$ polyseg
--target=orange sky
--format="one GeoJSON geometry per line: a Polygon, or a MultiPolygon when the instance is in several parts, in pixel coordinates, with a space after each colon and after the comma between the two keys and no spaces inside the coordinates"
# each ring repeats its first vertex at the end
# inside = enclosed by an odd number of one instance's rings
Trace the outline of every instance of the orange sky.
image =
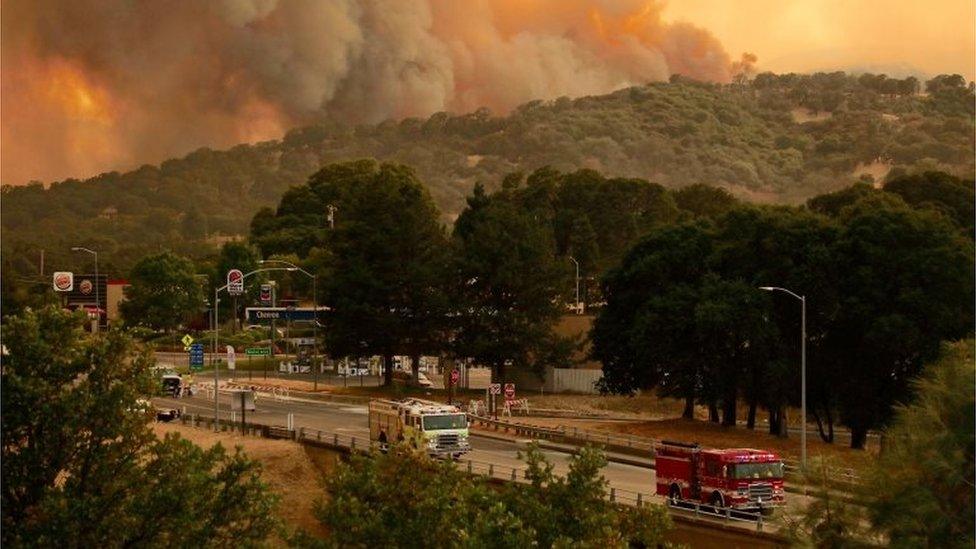
{"type": "Polygon", "coordinates": [[[947,72],[963,74],[969,81],[976,77],[976,1],[966,0],[670,0],[663,13],[667,19],[688,21],[712,31],[734,57],[744,51],[755,53],[759,58],[759,68],[776,72],[807,72],[821,69],[852,68],[883,69],[889,72],[919,70],[931,75],[947,72]]]}
{"type": "Polygon", "coordinates": [[[83,177],[181,156],[201,146],[220,148],[279,137],[290,127],[319,119],[323,113],[349,123],[369,123],[441,111],[466,112],[485,105],[502,114],[527,100],[608,93],[623,86],[665,80],[674,73],[706,81],[728,82],[733,62],[747,51],[758,56],[757,69],[778,72],[848,71],[884,73],[896,77],[957,73],[976,80],[976,0],[404,0],[397,2],[158,2],[119,0],[0,0],[0,118],[0,184],[83,177]]]}

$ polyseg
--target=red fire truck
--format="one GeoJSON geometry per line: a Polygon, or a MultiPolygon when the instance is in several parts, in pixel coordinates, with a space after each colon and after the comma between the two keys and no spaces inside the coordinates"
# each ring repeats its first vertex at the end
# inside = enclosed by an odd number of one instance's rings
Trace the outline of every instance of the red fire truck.
{"type": "Polygon", "coordinates": [[[734,509],[769,510],[784,504],[784,466],[779,456],[771,452],[746,448],[718,449],[702,448],[697,444],[663,441],[655,445],[656,459],[657,494],[668,497],[671,503],[686,501],[705,503],[717,507],[730,507],[734,509]]]}

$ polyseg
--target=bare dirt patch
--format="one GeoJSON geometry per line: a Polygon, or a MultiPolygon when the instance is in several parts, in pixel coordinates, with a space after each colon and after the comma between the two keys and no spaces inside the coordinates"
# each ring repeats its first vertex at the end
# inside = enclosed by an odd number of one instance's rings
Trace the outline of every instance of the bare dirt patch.
{"type": "Polygon", "coordinates": [[[313,514],[314,502],[324,496],[323,474],[334,469],[334,459],[330,462],[328,456],[316,454],[315,450],[307,451],[303,446],[293,442],[249,437],[223,432],[219,433],[174,423],[153,425],[158,437],[168,433],[177,433],[184,438],[202,447],[208,448],[219,442],[230,450],[239,445],[250,458],[260,461],[263,466],[261,476],[281,498],[277,510],[278,517],[290,527],[303,529],[317,537],[323,537],[326,532],[313,514]]]}
{"type": "Polygon", "coordinates": [[[797,123],[800,124],[811,122],[818,122],[830,119],[832,116],[832,112],[821,111],[815,112],[805,108],[795,108],[791,110],[792,119],[797,123]]]}

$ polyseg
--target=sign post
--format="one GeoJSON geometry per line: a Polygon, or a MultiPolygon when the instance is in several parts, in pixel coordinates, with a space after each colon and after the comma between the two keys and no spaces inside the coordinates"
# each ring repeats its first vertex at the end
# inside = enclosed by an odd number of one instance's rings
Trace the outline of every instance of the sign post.
{"type": "Polygon", "coordinates": [[[236,353],[234,347],[231,345],[226,345],[228,369],[230,370],[234,370],[236,365],[236,353]]]}
{"type": "Polygon", "coordinates": [[[501,383],[490,383],[489,386],[489,393],[490,397],[489,412],[497,421],[497,397],[501,392],[501,383]]]}
{"type": "Polygon", "coordinates": [[[251,348],[246,348],[245,353],[250,363],[250,357],[255,356],[262,356],[264,379],[267,379],[267,357],[271,355],[271,349],[267,347],[255,347],[251,348]]]}
{"type": "Polygon", "coordinates": [[[199,371],[203,369],[204,361],[204,351],[203,344],[199,343],[195,343],[189,346],[190,364],[190,371],[199,371]]]}
{"type": "Polygon", "coordinates": [[[459,379],[459,372],[455,367],[449,372],[448,397],[448,404],[452,404],[454,397],[454,391],[456,386],[459,379]]]}

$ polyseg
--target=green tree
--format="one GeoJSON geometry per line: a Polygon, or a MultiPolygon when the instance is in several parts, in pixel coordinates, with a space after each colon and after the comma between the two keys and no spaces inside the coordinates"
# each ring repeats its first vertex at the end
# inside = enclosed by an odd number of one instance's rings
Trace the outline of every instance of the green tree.
{"type": "Polygon", "coordinates": [[[316,514],[331,535],[321,545],[333,547],[568,547],[657,547],[665,545],[664,537],[672,526],[667,511],[660,505],[646,505],[640,509],[622,509],[606,500],[606,481],[599,472],[607,462],[599,450],[585,448],[571,458],[568,474],[564,477],[554,476],[552,467],[537,446],[530,447],[525,456],[529,485],[513,483],[498,487],[460,471],[452,462],[436,462],[396,444],[388,454],[354,457],[340,468],[326,485],[328,497],[317,506],[316,514]]]}
{"type": "Polygon", "coordinates": [[[884,433],[885,444],[879,460],[868,482],[868,510],[873,525],[886,535],[894,547],[972,547],[974,543],[974,503],[976,428],[973,412],[976,401],[974,341],[970,339],[945,345],[940,359],[928,365],[920,379],[913,383],[915,397],[909,404],[896,406],[894,422],[884,433]]]}
{"type": "Polygon", "coordinates": [[[506,366],[526,367],[538,373],[546,363],[565,361],[569,350],[551,329],[562,311],[567,281],[567,266],[555,258],[551,229],[544,223],[531,217],[504,196],[486,196],[480,184],[469,199],[469,205],[457,221],[453,235],[458,316],[456,320],[455,347],[461,356],[468,356],[492,368],[494,380],[506,380],[506,366]]]}
{"type": "Polygon", "coordinates": [[[609,392],[627,394],[639,389],[650,389],[658,385],[662,395],[685,399],[684,418],[692,418],[695,399],[701,394],[702,373],[696,325],[693,312],[698,302],[701,282],[708,269],[707,262],[712,253],[712,228],[707,223],[697,222],[664,227],[652,232],[634,247],[619,267],[611,271],[602,281],[602,290],[607,303],[595,320],[590,336],[593,344],[592,356],[603,363],[602,387],[609,392]]]}
{"type": "Polygon", "coordinates": [[[331,352],[348,355],[377,354],[386,357],[386,384],[392,384],[392,358],[396,353],[412,356],[415,373],[421,355],[438,353],[444,345],[446,322],[450,304],[447,290],[448,245],[444,231],[438,222],[438,212],[429,195],[411,169],[401,165],[359,162],[333,167],[325,174],[314,176],[310,182],[318,193],[339,195],[339,217],[328,245],[330,254],[321,256],[327,263],[317,268],[328,273],[324,284],[327,303],[331,306],[326,336],[331,352]],[[324,175],[336,172],[336,180],[331,183],[324,175]]]}
{"type": "Polygon", "coordinates": [[[189,315],[197,313],[204,305],[203,289],[195,274],[195,267],[191,261],[167,251],[143,258],[133,268],[129,276],[130,285],[125,291],[125,300],[119,305],[127,326],[145,326],[153,329],[169,331],[179,327],[189,315]]]}
{"type": "Polygon", "coordinates": [[[689,212],[697,217],[705,217],[715,219],[733,207],[738,202],[729,192],[724,189],[703,184],[693,184],[677,190],[673,192],[674,201],[679,209],[689,212]]]}
{"type": "Polygon", "coordinates": [[[9,351],[3,365],[4,427],[2,434],[2,543],[11,546],[121,547],[128,546],[232,546],[258,543],[271,533],[276,523],[271,514],[275,499],[258,476],[259,466],[239,453],[227,454],[219,445],[205,451],[174,435],[159,441],[150,428],[152,413],[143,399],[156,390],[149,353],[136,351],[131,340],[119,331],[90,335],[83,332],[84,317],[49,307],[10,318],[4,329],[4,343],[9,351]]]}
{"type": "Polygon", "coordinates": [[[972,238],[976,229],[976,211],[973,206],[976,202],[976,191],[973,180],[964,180],[943,172],[927,172],[920,174],[893,178],[885,183],[884,191],[896,194],[914,207],[932,207],[943,210],[956,222],[966,235],[972,238]]]}
{"type": "Polygon", "coordinates": [[[824,348],[842,374],[835,387],[842,420],[852,431],[852,448],[863,448],[868,430],[884,426],[890,418],[893,403],[903,402],[911,396],[910,382],[920,371],[923,364],[937,356],[942,340],[960,338],[972,330],[974,273],[972,242],[960,235],[955,225],[941,213],[931,210],[913,210],[896,196],[869,196],[845,210],[842,216],[843,227],[836,246],[839,304],[838,313],[827,334],[824,348]]]}

